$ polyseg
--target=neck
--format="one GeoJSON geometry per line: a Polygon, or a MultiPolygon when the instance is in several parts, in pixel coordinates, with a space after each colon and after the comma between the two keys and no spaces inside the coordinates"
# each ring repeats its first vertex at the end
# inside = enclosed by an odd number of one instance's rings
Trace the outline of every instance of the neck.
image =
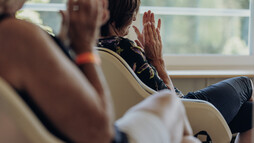
{"type": "Polygon", "coordinates": [[[115,28],[114,24],[109,24],[109,31],[108,35],[104,36],[100,36],[100,38],[104,38],[117,37],[124,37],[123,33],[122,35],[121,32],[116,28],[115,28]]]}
{"type": "Polygon", "coordinates": [[[109,27],[109,34],[106,36],[109,37],[117,36],[121,37],[122,36],[120,31],[113,25],[115,24],[110,24],[109,27]]]}

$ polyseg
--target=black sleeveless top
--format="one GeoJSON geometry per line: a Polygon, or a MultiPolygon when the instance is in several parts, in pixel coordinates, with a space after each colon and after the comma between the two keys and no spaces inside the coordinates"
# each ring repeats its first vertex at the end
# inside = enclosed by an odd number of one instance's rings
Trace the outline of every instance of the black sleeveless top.
{"type": "Polygon", "coordinates": [[[0,22],[4,20],[6,18],[10,17],[10,15],[8,14],[0,14],[0,22]]]}
{"type": "MultiPolygon", "coordinates": [[[[56,128],[54,124],[50,121],[40,108],[39,108],[35,102],[28,93],[24,90],[20,91],[21,90],[16,90],[17,92],[20,96],[26,103],[38,118],[41,122],[47,129],[49,131],[54,135],[60,139],[68,143],[74,143],[69,138],[56,128]]],[[[58,45],[59,47],[70,60],[74,62],[75,56],[74,52],[69,48],[65,46],[64,45],[59,39],[53,36],[51,36],[58,45]]],[[[115,125],[115,137],[112,143],[128,143],[127,137],[125,133],[121,132],[115,125]]],[[[1,14],[0,17],[0,22],[9,17],[11,16],[7,14],[1,14]]]]}

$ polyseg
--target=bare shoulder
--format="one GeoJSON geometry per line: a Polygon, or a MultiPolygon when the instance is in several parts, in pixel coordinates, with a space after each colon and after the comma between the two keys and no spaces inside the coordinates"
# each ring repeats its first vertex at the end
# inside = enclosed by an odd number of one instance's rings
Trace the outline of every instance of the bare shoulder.
{"type": "Polygon", "coordinates": [[[0,23],[0,62],[0,67],[6,67],[0,69],[0,76],[4,77],[8,81],[13,84],[18,85],[13,82],[22,81],[18,80],[27,73],[29,73],[28,69],[32,69],[33,66],[41,62],[45,59],[45,55],[49,56],[52,49],[56,49],[56,46],[52,40],[46,32],[42,30],[37,26],[31,23],[25,21],[19,20],[12,18],[8,18],[0,23]]]}
{"type": "Polygon", "coordinates": [[[56,45],[52,45],[52,40],[48,34],[39,27],[38,26],[31,23],[25,21],[12,18],[7,18],[9,19],[6,19],[0,23],[0,44],[1,42],[0,50],[3,52],[0,52],[0,56],[4,56],[13,55],[18,58],[19,56],[22,61],[23,60],[27,59],[25,57],[29,54],[39,53],[40,50],[43,50],[48,49],[55,46],[56,45]],[[24,56],[23,57],[22,59],[20,56],[24,56]]]}
{"type": "MultiPolygon", "coordinates": [[[[3,36],[7,38],[10,36],[8,35],[14,36],[11,34],[17,35],[22,34],[24,36],[29,35],[29,33],[39,32],[40,30],[41,29],[37,26],[29,22],[23,21],[24,20],[20,20],[13,18],[8,18],[6,19],[0,23],[0,32],[1,36],[3,36]]],[[[21,36],[20,38],[22,38],[21,36]]]]}
{"type": "Polygon", "coordinates": [[[30,42],[32,42],[35,40],[37,39],[35,38],[42,39],[41,37],[48,35],[36,25],[25,21],[12,18],[9,18],[1,22],[0,25],[0,39],[1,43],[6,43],[10,46],[12,46],[11,43],[15,43],[15,45],[20,44],[34,44],[30,42]]]}

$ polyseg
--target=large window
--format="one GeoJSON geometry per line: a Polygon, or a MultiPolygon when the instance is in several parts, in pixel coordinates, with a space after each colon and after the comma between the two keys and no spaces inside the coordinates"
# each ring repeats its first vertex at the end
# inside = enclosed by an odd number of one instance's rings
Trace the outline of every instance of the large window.
{"type": "Polygon", "coordinates": [[[182,69],[182,67],[193,67],[197,68],[197,66],[203,67],[210,67],[212,70],[216,65],[216,68],[227,69],[234,69],[234,67],[252,69],[254,66],[254,56],[252,42],[253,36],[253,4],[253,0],[155,0],[142,0],[142,7],[140,11],[141,15],[146,11],[150,9],[156,14],[156,19],[161,18],[163,22],[162,29],[162,36],[164,48],[164,55],[169,69],[173,67],[182,69]]]}
{"type": "MultiPolygon", "coordinates": [[[[156,14],[156,19],[161,18],[162,20],[162,27],[161,31],[164,48],[163,51],[169,70],[172,67],[202,67],[211,66],[212,68],[215,66],[223,68],[232,67],[236,67],[240,68],[244,66],[250,68],[254,67],[254,50],[252,42],[253,36],[253,8],[253,0],[141,0],[142,5],[141,5],[139,18],[141,19],[143,13],[148,10],[152,10],[156,14]]],[[[61,9],[65,9],[65,4],[67,0],[29,0],[23,8],[17,15],[23,18],[29,19],[40,25],[47,30],[57,34],[59,30],[61,18],[58,12],[61,9]]],[[[142,28],[141,22],[140,20],[138,26],[142,28]]]]}
{"type": "Polygon", "coordinates": [[[189,54],[193,55],[202,54],[236,55],[250,55],[250,48],[248,47],[249,27],[250,12],[249,9],[249,0],[155,0],[143,0],[142,3],[143,6],[141,12],[142,13],[147,10],[150,9],[156,13],[156,17],[163,19],[162,35],[165,48],[164,49],[164,53],[177,54],[189,54]]]}

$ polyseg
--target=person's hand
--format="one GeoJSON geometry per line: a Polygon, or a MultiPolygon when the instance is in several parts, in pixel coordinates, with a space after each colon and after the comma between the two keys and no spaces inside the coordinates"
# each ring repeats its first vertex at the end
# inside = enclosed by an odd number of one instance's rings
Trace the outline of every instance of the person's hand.
{"type": "Polygon", "coordinates": [[[59,13],[61,14],[62,18],[61,28],[59,34],[56,36],[67,46],[69,46],[70,42],[70,40],[68,36],[69,34],[69,16],[67,12],[68,11],[64,11],[60,10],[59,13]]]}
{"type": "MultiPolygon", "coordinates": [[[[143,29],[141,33],[140,30],[135,26],[133,26],[133,28],[137,36],[137,39],[139,40],[135,40],[136,44],[141,47],[144,48],[145,43],[144,42],[144,31],[143,29]]],[[[148,23],[148,22],[156,24],[155,23],[154,13],[152,13],[149,9],[149,11],[144,13],[143,16],[143,28],[145,24],[148,23]]],[[[158,22],[157,28],[160,30],[161,26],[161,19],[159,19],[158,22]]]]}
{"type": "MultiPolygon", "coordinates": [[[[149,22],[144,25],[144,47],[146,57],[148,58],[153,65],[158,63],[156,62],[163,62],[162,61],[162,43],[161,39],[160,32],[159,28],[155,28],[155,27],[154,23],[149,22]]],[[[157,64],[161,64],[159,63],[157,64]]]]}
{"type": "Polygon", "coordinates": [[[106,0],[69,0],[68,4],[69,22],[69,34],[71,45],[74,50],[77,54],[85,52],[91,52],[97,38],[99,34],[100,27],[106,22],[109,16],[109,12],[107,8],[108,4],[106,0]]]}

